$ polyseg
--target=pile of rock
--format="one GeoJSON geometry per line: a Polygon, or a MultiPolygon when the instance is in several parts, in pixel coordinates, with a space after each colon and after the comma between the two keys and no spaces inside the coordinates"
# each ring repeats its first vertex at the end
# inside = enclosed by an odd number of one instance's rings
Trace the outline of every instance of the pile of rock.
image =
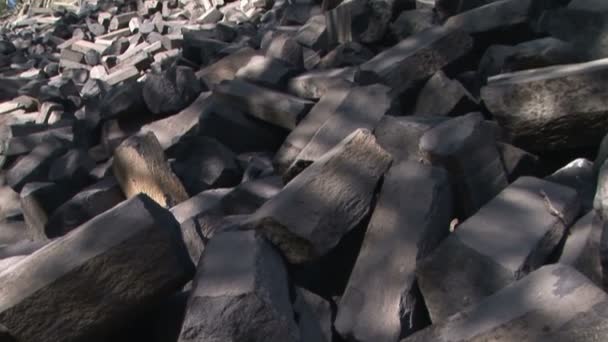
{"type": "Polygon", "coordinates": [[[0,342],[77,341],[300,341],[304,342],[359,341],[599,341],[608,336],[607,254],[608,190],[608,57],[604,36],[608,33],[608,7],[598,0],[549,1],[533,0],[239,0],[100,0],[43,9],[33,8],[0,30],[0,342]]]}

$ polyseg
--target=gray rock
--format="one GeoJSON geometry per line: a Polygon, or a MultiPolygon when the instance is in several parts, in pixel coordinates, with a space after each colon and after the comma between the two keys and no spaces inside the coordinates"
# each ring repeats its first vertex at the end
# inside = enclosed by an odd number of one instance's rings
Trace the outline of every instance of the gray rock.
{"type": "Polygon", "coordinates": [[[48,241],[40,241],[26,240],[24,239],[11,244],[7,245],[0,246],[0,259],[8,258],[16,256],[27,256],[38,250],[43,247],[49,243],[48,241]]]}
{"type": "Polygon", "coordinates": [[[420,140],[419,146],[421,158],[432,165],[445,167],[450,174],[457,200],[457,213],[460,218],[468,218],[506,187],[508,183],[504,168],[496,144],[495,136],[485,126],[482,116],[478,113],[471,113],[464,116],[452,119],[438,125],[426,132],[420,140]]]}
{"type": "Polygon", "coordinates": [[[60,206],[64,203],[73,195],[73,191],[55,183],[41,182],[33,182],[25,185],[20,193],[21,205],[28,233],[30,239],[35,240],[48,240],[49,238],[46,233],[45,228],[50,215],[60,206]]]}
{"type": "Polygon", "coordinates": [[[480,303],[484,297],[489,296],[541,266],[559,243],[566,230],[579,214],[580,206],[576,191],[567,187],[531,177],[521,177],[499,194],[473,216],[457,227],[455,232],[445,239],[433,253],[419,264],[417,271],[419,285],[429,311],[431,319],[434,323],[440,322],[470,306],[480,303]]]}
{"type": "Polygon", "coordinates": [[[8,186],[0,186],[0,222],[9,221],[13,220],[21,216],[22,213],[19,195],[18,193],[8,186]]]}
{"type": "Polygon", "coordinates": [[[148,109],[155,115],[169,114],[173,114],[178,112],[185,108],[193,102],[201,92],[202,88],[194,73],[191,68],[178,66],[169,69],[160,75],[148,74],[143,86],[143,98],[148,109]]]}
{"type": "Polygon", "coordinates": [[[296,297],[294,305],[294,310],[298,316],[298,323],[300,330],[301,342],[332,342],[332,310],[331,303],[323,298],[303,288],[296,288],[296,297]]]}
{"type": "Polygon", "coordinates": [[[223,189],[213,189],[205,191],[191,197],[187,200],[180,203],[170,209],[171,212],[179,223],[181,224],[190,219],[201,214],[214,210],[220,210],[221,206],[221,202],[224,197],[234,189],[230,188],[225,188],[223,189]]]}
{"type": "Polygon", "coordinates": [[[75,148],[69,150],[63,155],[56,159],[51,166],[48,177],[49,181],[72,186],[78,188],[85,185],[89,179],[89,173],[96,165],[94,160],[90,157],[86,151],[82,149],[75,148]]]}
{"type": "Polygon", "coordinates": [[[513,138],[515,144],[533,152],[560,150],[564,148],[573,149],[593,146],[600,142],[605,133],[604,127],[608,124],[608,102],[604,92],[604,76],[608,74],[608,61],[598,60],[585,63],[536,69],[495,76],[488,79],[488,85],[482,88],[481,95],[485,105],[499,123],[513,138]],[[579,133],[582,128],[585,132],[584,136],[579,133]]]}
{"type": "Polygon", "coordinates": [[[323,57],[318,64],[318,68],[323,69],[332,69],[346,67],[359,66],[374,57],[374,53],[364,46],[356,42],[347,42],[337,46],[323,57]]]}
{"type": "Polygon", "coordinates": [[[361,70],[375,73],[389,86],[395,89],[407,89],[424,80],[455,60],[467,54],[472,48],[473,42],[472,38],[463,32],[442,27],[436,27],[421,32],[403,40],[396,45],[380,53],[362,65],[361,70]]]}
{"type": "Polygon", "coordinates": [[[440,70],[432,76],[422,89],[419,94],[413,111],[413,115],[449,115],[466,113],[475,110],[479,103],[459,81],[450,79],[440,70]]]}
{"type": "Polygon", "coordinates": [[[568,5],[568,9],[581,10],[589,10],[593,11],[604,12],[608,11],[608,3],[600,0],[572,0],[568,5]]]}
{"type": "Polygon", "coordinates": [[[480,7],[498,0],[467,0],[461,1],[439,0],[432,0],[433,4],[436,10],[442,18],[445,18],[459,13],[468,11],[478,7],[480,7]]]}
{"type": "MultiPolygon", "coordinates": [[[[498,149],[509,183],[513,182],[521,176],[537,176],[540,172],[540,162],[539,157],[507,143],[501,142],[497,142],[498,149]]],[[[556,182],[560,184],[569,185],[561,182],[556,182]]]]}
{"type": "Polygon", "coordinates": [[[330,43],[345,43],[353,41],[359,41],[363,43],[374,43],[380,41],[384,36],[388,28],[389,23],[392,19],[395,8],[398,2],[393,0],[347,0],[340,3],[334,8],[326,12],[326,18],[330,43]]]}
{"type": "MultiPolygon", "coordinates": [[[[531,18],[531,9],[533,0],[497,0],[499,1],[490,0],[488,5],[475,8],[450,17],[444,24],[445,27],[461,30],[470,34],[478,34],[500,29],[505,30],[513,26],[529,22],[531,18]]],[[[486,2],[486,0],[480,0],[486,2]]]]}
{"type": "Polygon", "coordinates": [[[264,86],[279,90],[283,90],[289,78],[296,73],[295,69],[288,64],[278,59],[259,56],[255,56],[244,66],[236,73],[235,77],[242,79],[264,86]]]}
{"type": "Polygon", "coordinates": [[[117,182],[112,178],[107,178],[81,191],[73,197],[53,211],[46,224],[44,230],[46,237],[53,238],[64,235],[89,220],[100,214],[110,209],[124,200],[124,196],[117,182]]]}
{"type": "Polygon", "coordinates": [[[309,165],[317,160],[357,129],[362,129],[373,130],[390,108],[389,89],[382,85],[377,84],[372,86],[356,87],[352,88],[335,111],[316,132],[305,147],[301,151],[293,162],[285,172],[284,178],[287,182],[309,165]]]}
{"type": "Polygon", "coordinates": [[[5,128],[11,132],[6,134],[11,135],[2,145],[3,150],[2,154],[6,156],[12,156],[24,154],[30,152],[39,145],[48,140],[57,139],[70,143],[74,141],[73,128],[71,124],[62,124],[50,127],[42,125],[23,125],[5,128]]]}
{"type": "Polygon", "coordinates": [[[391,162],[391,156],[377,144],[372,134],[368,130],[357,129],[286,185],[283,190],[263,205],[253,216],[252,220],[257,221],[257,226],[275,245],[279,247],[289,261],[296,264],[305,262],[325,254],[335,247],[343,236],[351,230],[367,215],[376,185],[380,178],[388,168],[391,162]]]}
{"type": "Polygon", "coordinates": [[[240,183],[242,176],[242,172],[236,161],[236,155],[226,147],[215,139],[206,137],[193,137],[176,146],[174,154],[177,155],[177,159],[172,165],[172,169],[184,185],[185,188],[190,195],[194,195],[206,190],[214,188],[225,188],[234,186],[240,183]]]}
{"type": "Polygon", "coordinates": [[[416,318],[424,315],[416,305],[416,301],[422,300],[415,295],[415,273],[417,261],[428,255],[448,235],[452,216],[452,196],[447,174],[444,170],[427,166],[411,161],[405,161],[394,165],[387,173],[358,257],[344,293],[340,300],[335,325],[338,332],[346,339],[361,341],[398,341],[399,338],[421,328],[415,325],[416,318]]]}
{"type": "Polygon", "coordinates": [[[294,39],[285,34],[281,34],[274,37],[270,43],[266,51],[266,57],[271,58],[278,59],[287,63],[295,68],[300,69],[303,67],[303,61],[302,46],[294,39]]]}
{"type": "Polygon", "coordinates": [[[169,149],[178,143],[183,137],[196,130],[200,119],[211,107],[213,103],[211,95],[211,92],[204,92],[199,95],[197,99],[188,106],[176,114],[153,122],[142,126],[139,131],[142,133],[152,132],[157,138],[163,150],[169,149]]]}
{"type": "Polygon", "coordinates": [[[210,241],[200,261],[190,297],[179,341],[237,341],[246,340],[250,341],[287,342],[299,340],[299,334],[295,323],[289,297],[287,274],[283,262],[272,246],[254,231],[228,232],[217,235],[210,241]],[[233,258],[233,251],[239,251],[239,258],[233,258]]]}
{"type": "Polygon", "coordinates": [[[425,133],[432,128],[448,119],[444,117],[436,116],[415,116],[397,117],[385,115],[374,130],[375,135],[379,145],[391,154],[395,163],[407,160],[419,161],[421,157],[419,153],[419,146],[420,140],[425,133]]]}
{"type": "Polygon", "coordinates": [[[18,242],[22,240],[27,240],[31,238],[28,231],[27,226],[23,220],[12,220],[14,221],[2,222],[0,224],[0,245],[10,245],[18,242]]]}
{"type": "Polygon", "coordinates": [[[64,238],[56,240],[0,274],[1,291],[0,310],[0,322],[16,340],[31,341],[73,341],[100,337],[104,334],[121,328],[125,321],[142,309],[177,290],[187,282],[193,273],[193,267],[184,251],[177,224],[168,211],[161,208],[145,195],[138,195],[89,221],[64,238]],[[101,294],[105,300],[99,300],[101,294]]]}
{"type": "Polygon", "coordinates": [[[310,101],[302,99],[266,88],[260,87],[244,81],[235,79],[235,80],[223,82],[214,89],[214,93],[221,97],[226,104],[232,105],[256,118],[274,125],[290,130],[294,129],[301,118],[306,115],[314,103],[310,101]]]}
{"type": "Polygon", "coordinates": [[[26,183],[46,180],[50,168],[55,159],[62,155],[66,150],[65,144],[55,139],[43,141],[27,155],[20,159],[7,171],[6,176],[7,184],[16,191],[21,191],[21,189],[26,183]]]}
{"type": "Polygon", "coordinates": [[[332,90],[337,87],[343,87],[350,83],[354,83],[359,73],[356,68],[337,68],[339,69],[317,70],[311,71],[300,75],[289,80],[288,85],[289,91],[299,97],[311,99],[320,99],[330,90],[332,90]]]}
{"type": "Polygon", "coordinates": [[[606,330],[604,313],[608,306],[606,294],[580,273],[568,266],[558,264],[545,266],[476,305],[465,310],[402,341],[409,342],[435,341],[439,342],[458,341],[485,341],[508,342],[512,341],[533,342],[565,341],[589,342],[596,341],[599,336],[603,336],[606,330]]]}
{"type": "Polygon", "coordinates": [[[590,211],[593,207],[594,198],[596,191],[596,179],[593,170],[594,164],[590,161],[583,158],[574,160],[545,178],[547,180],[570,187],[577,190],[581,201],[581,205],[584,212],[590,211]]]}
{"type": "Polygon", "coordinates": [[[168,208],[188,199],[188,195],[183,185],[170,168],[160,145],[154,134],[149,132],[145,134],[133,136],[126,140],[115,150],[112,167],[114,175],[126,197],[131,198],[143,192],[162,206],[168,208]]]}
{"type": "Polygon", "coordinates": [[[317,15],[312,17],[299,29],[295,39],[298,43],[302,45],[317,51],[323,51],[327,50],[329,46],[328,41],[326,19],[324,15],[317,15]]]}
{"type": "Polygon", "coordinates": [[[414,10],[402,12],[395,21],[390,24],[390,29],[393,35],[396,39],[401,40],[408,38],[408,37],[433,27],[437,25],[436,20],[437,22],[436,16],[433,10],[429,8],[423,8],[414,10]]]}
{"type": "Polygon", "coordinates": [[[251,58],[259,54],[257,51],[249,47],[245,47],[235,52],[200,70],[195,75],[206,85],[208,89],[211,89],[220,83],[225,80],[230,80],[234,79],[236,73],[242,66],[246,65],[251,58]]]}
{"type": "Polygon", "coordinates": [[[608,276],[603,269],[603,265],[605,265],[605,255],[603,254],[604,244],[602,236],[604,234],[605,224],[596,213],[595,211],[591,211],[576,222],[570,229],[559,258],[559,263],[571,266],[583,274],[599,287],[606,289],[608,284],[608,276]]]}
{"type": "Polygon", "coordinates": [[[300,153],[308,144],[317,132],[323,125],[337,110],[344,101],[349,93],[351,88],[350,84],[346,83],[339,83],[339,86],[327,90],[321,99],[316,103],[305,117],[287,137],[275,155],[274,162],[279,174],[283,174],[296,159],[300,153]]]}

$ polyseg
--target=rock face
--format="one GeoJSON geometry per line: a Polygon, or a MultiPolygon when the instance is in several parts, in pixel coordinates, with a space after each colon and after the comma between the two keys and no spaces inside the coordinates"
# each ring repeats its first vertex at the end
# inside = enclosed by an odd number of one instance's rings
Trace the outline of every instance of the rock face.
{"type": "Polygon", "coordinates": [[[521,177],[492,200],[476,214],[461,224],[429,257],[424,260],[417,270],[418,282],[433,322],[439,322],[467,307],[478,303],[485,297],[494,293],[530,272],[540,267],[558,244],[566,230],[579,213],[580,204],[575,190],[531,177],[521,177]],[[500,235],[500,239],[493,238],[500,235]]]}
{"type": "Polygon", "coordinates": [[[169,294],[185,284],[193,272],[193,267],[183,249],[183,243],[179,238],[178,225],[168,212],[144,195],[139,195],[84,224],[70,235],[55,241],[20,262],[17,267],[13,267],[1,273],[2,293],[0,304],[0,322],[16,340],[35,341],[73,341],[99,336],[98,333],[120,329],[125,319],[161,296],[169,294]],[[106,300],[98,300],[101,294],[106,300]]]}
{"type": "Polygon", "coordinates": [[[608,69],[608,60],[598,60],[594,61],[566,66],[557,66],[518,72],[490,77],[487,85],[481,91],[483,101],[494,117],[513,137],[515,143],[532,151],[558,150],[565,148],[574,149],[598,144],[604,136],[607,123],[607,106],[603,92],[604,86],[603,78],[608,69]],[[587,133],[583,136],[574,133],[582,129],[587,133]]]}
{"type": "Polygon", "coordinates": [[[257,226],[284,254],[291,263],[302,263],[323,255],[337,245],[341,237],[352,229],[368,214],[373,192],[379,179],[388,168],[391,162],[391,156],[379,146],[370,132],[365,130],[356,130],[285,186],[282,191],[266,203],[253,216],[258,221],[257,226]],[[356,165],[351,164],[356,160],[356,165]]]}
{"type": "Polygon", "coordinates": [[[359,341],[398,341],[403,334],[420,328],[412,324],[421,313],[416,311],[415,306],[417,299],[414,289],[417,260],[422,259],[430,253],[449,232],[449,225],[452,218],[451,191],[446,171],[410,161],[405,161],[392,166],[385,177],[380,195],[365,236],[362,247],[349,280],[346,290],[339,303],[335,327],[344,338],[359,341]]]}
{"type": "Polygon", "coordinates": [[[146,134],[132,137],[124,141],[116,150],[114,154],[113,169],[114,174],[126,197],[130,198],[141,192],[145,193],[162,206],[171,207],[187,199],[188,195],[182,184],[169,167],[161,146],[153,133],[146,134]]]}
{"type": "Polygon", "coordinates": [[[420,140],[419,146],[421,158],[433,165],[445,167],[454,179],[454,191],[458,199],[457,210],[459,217],[466,218],[473,214],[508,185],[505,171],[496,144],[496,138],[486,127],[480,113],[471,113],[445,122],[434,127],[425,133],[420,140]]]}
{"type": "Polygon", "coordinates": [[[560,265],[550,265],[541,268],[476,305],[450,317],[445,321],[418,333],[402,342],[412,342],[435,341],[441,342],[454,341],[490,340],[500,342],[515,341],[595,341],[595,335],[591,331],[605,331],[606,327],[601,313],[608,305],[606,294],[581,274],[568,266],[560,265]]]}
{"type": "Polygon", "coordinates": [[[201,258],[188,303],[186,314],[179,339],[180,342],[191,341],[239,341],[243,340],[254,341],[299,341],[299,332],[294,321],[289,296],[286,271],[283,262],[272,246],[254,231],[245,232],[226,232],[213,237],[201,258]],[[236,258],[230,256],[236,249],[242,257],[236,258]]]}
{"type": "Polygon", "coordinates": [[[425,79],[450,63],[468,53],[472,47],[473,42],[471,38],[461,31],[451,30],[441,27],[426,30],[403,40],[393,47],[379,54],[361,66],[362,71],[373,72],[379,76],[385,84],[397,89],[407,89],[415,83],[425,79]]]}

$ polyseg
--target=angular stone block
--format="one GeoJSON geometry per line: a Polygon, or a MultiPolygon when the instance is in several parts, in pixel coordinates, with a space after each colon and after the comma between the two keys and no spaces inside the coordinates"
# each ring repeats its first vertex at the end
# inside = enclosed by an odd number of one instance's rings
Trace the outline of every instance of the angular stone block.
{"type": "Polygon", "coordinates": [[[325,254],[335,247],[343,236],[351,230],[368,214],[373,193],[377,183],[391,163],[391,156],[377,144],[372,134],[366,130],[358,129],[305,170],[284,187],[282,191],[267,202],[253,214],[252,220],[257,221],[257,226],[273,243],[279,247],[290,262],[296,264],[305,262],[325,254]]]}
{"type": "Polygon", "coordinates": [[[48,238],[45,232],[45,227],[51,214],[60,206],[64,203],[73,195],[73,191],[55,183],[32,182],[25,185],[20,193],[21,205],[29,237],[33,240],[47,240],[48,238]]]}
{"type": "Polygon", "coordinates": [[[240,69],[238,71],[235,76],[237,78],[246,80],[260,85],[280,90],[283,90],[289,78],[296,73],[295,69],[283,61],[278,59],[260,56],[255,56],[244,66],[240,69]]]}
{"type": "Polygon", "coordinates": [[[260,341],[299,341],[299,333],[293,318],[293,314],[289,298],[288,281],[286,271],[283,262],[272,246],[254,231],[227,232],[214,236],[208,245],[200,261],[190,297],[179,341],[239,341],[243,340],[260,341]],[[234,258],[231,251],[239,251],[240,257],[234,258]]]}
{"type": "Polygon", "coordinates": [[[432,320],[435,324],[471,305],[480,303],[483,299],[543,265],[579,213],[580,205],[576,191],[567,187],[531,177],[522,177],[508,187],[470,218],[458,226],[455,232],[445,239],[433,253],[419,264],[417,271],[419,285],[432,320]]]}
{"type": "Polygon", "coordinates": [[[217,209],[221,206],[221,202],[224,197],[234,189],[230,188],[226,188],[224,189],[215,189],[204,191],[173,207],[170,210],[176,219],[180,224],[194,217],[212,210],[217,209]]]}
{"type": "Polygon", "coordinates": [[[191,68],[178,66],[168,69],[160,75],[148,74],[143,86],[143,98],[148,109],[154,114],[158,115],[178,113],[192,103],[203,90],[199,82],[191,68]]]}
{"type": "Polygon", "coordinates": [[[76,148],[69,150],[63,155],[56,159],[51,166],[48,177],[49,181],[75,188],[81,187],[87,184],[89,180],[89,172],[96,166],[95,162],[88,154],[85,150],[76,148]]]}
{"type": "Polygon", "coordinates": [[[326,19],[324,15],[318,15],[310,18],[305,25],[302,26],[298,31],[297,35],[295,36],[295,40],[299,43],[305,46],[314,50],[326,50],[328,47],[328,39],[327,32],[326,19]]]}
{"type": "Polygon", "coordinates": [[[533,0],[488,0],[489,4],[469,10],[449,18],[444,25],[449,28],[459,29],[470,34],[477,34],[487,32],[494,30],[503,29],[503,30],[515,25],[527,23],[531,18],[531,10],[533,0]]]}
{"type": "Polygon", "coordinates": [[[487,108],[504,129],[512,136],[515,144],[532,152],[553,151],[564,149],[573,149],[593,146],[601,141],[605,133],[605,128],[608,123],[608,103],[606,94],[605,79],[608,74],[608,58],[584,63],[535,69],[495,76],[488,79],[488,85],[481,89],[481,96],[487,108]],[[585,131],[584,135],[579,134],[581,130],[585,131]]]}
{"type": "Polygon", "coordinates": [[[476,109],[478,102],[461,83],[456,80],[449,79],[442,71],[439,71],[432,76],[422,89],[417,99],[415,107],[413,111],[413,115],[442,115],[461,114],[470,112],[476,109]]]}
{"type": "Polygon", "coordinates": [[[473,214],[508,185],[504,168],[496,145],[495,136],[485,126],[482,116],[478,113],[471,113],[464,116],[455,118],[440,124],[428,131],[422,136],[419,146],[421,158],[432,165],[445,167],[450,174],[454,188],[454,192],[457,197],[457,213],[460,218],[466,218],[473,214]]]}
{"type": "Polygon", "coordinates": [[[314,103],[310,101],[298,98],[294,96],[257,86],[244,81],[235,79],[231,81],[223,82],[214,89],[214,93],[221,97],[225,102],[235,106],[239,109],[256,118],[274,125],[290,130],[294,129],[299,121],[306,115],[314,103]]]}
{"type": "Polygon", "coordinates": [[[312,99],[320,99],[329,91],[337,87],[345,87],[349,83],[354,83],[357,75],[359,74],[357,68],[338,68],[340,69],[318,70],[311,71],[300,75],[289,80],[288,85],[289,91],[295,95],[303,98],[312,99]]]}
{"type": "Polygon", "coordinates": [[[55,159],[63,154],[66,150],[65,144],[55,139],[51,139],[43,142],[35,148],[27,155],[17,161],[6,173],[6,180],[8,185],[12,187],[16,191],[21,191],[21,189],[26,183],[46,180],[50,168],[55,159]]]}
{"type": "Polygon", "coordinates": [[[603,314],[608,307],[608,298],[602,290],[594,285],[584,276],[569,266],[557,264],[545,266],[476,305],[402,341],[407,342],[416,342],[435,341],[439,342],[458,341],[493,341],[500,342],[523,341],[537,341],[548,342],[553,341],[592,342],[597,340],[598,336],[603,336],[607,328],[603,314]]]}
{"type": "Polygon", "coordinates": [[[168,211],[164,210],[145,195],[139,195],[84,224],[67,236],[56,240],[0,274],[1,291],[0,302],[0,322],[15,339],[23,341],[74,341],[98,338],[122,327],[128,319],[143,309],[182,287],[193,274],[193,267],[186,254],[179,233],[179,227],[168,211]]]}
{"type": "Polygon", "coordinates": [[[330,302],[319,296],[303,288],[296,288],[296,298],[294,304],[294,311],[299,315],[298,323],[300,330],[301,341],[332,342],[332,321],[333,311],[330,302]]]}
{"type": "Polygon", "coordinates": [[[390,29],[394,37],[400,40],[406,39],[410,36],[418,33],[437,25],[436,21],[438,21],[433,10],[429,8],[422,8],[419,9],[402,12],[396,20],[390,24],[390,29]]]}
{"type": "Polygon", "coordinates": [[[382,85],[377,84],[375,85],[352,88],[335,111],[316,132],[305,147],[301,150],[297,157],[285,173],[284,177],[286,181],[291,179],[310,164],[317,160],[357,129],[362,129],[373,130],[378,123],[387,112],[390,107],[389,89],[382,85]]]}
{"type": "Polygon", "coordinates": [[[403,40],[396,45],[380,53],[361,66],[361,70],[376,73],[389,87],[397,89],[407,89],[432,75],[447,65],[468,53],[472,49],[473,43],[472,38],[463,32],[442,27],[436,27],[421,32],[403,40]]]}
{"type": "Polygon", "coordinates": [[[296,40],[285,34],[281,34],[274,37],[270,43],[266,51],[266,57],[281,60],[297,69],[301,69],[303,66],[303,59],[302,47],[296,40]]]}
{"type": "Polygon", "coordinates": [[[249,47],[245,47],[237,51],[202,69],[195,74],[206,85],[208,89],[212,89],[223,81],[226,80],[230,80],[234,79],[236,73],[242,66],[246,65],[251,58],[259,54],[257,51],[249,47]]]}
{"type": "Polygon", "coordinates": [[[49,217],[44,229],[45,235],[50,238],[53,238],[64,235],[87,221],[117,205],[125,199],[121,189],[117,182],[112,178],[107,178],[81,191],[73,197],[53,211],[52,215],[49,217]]]}
{"type": "Polygon", "coordinates": [[[591,161],[583,158],[579,158],[574,160],[545,178],[546,180],[573,188],[578,191],[581,202],[582,211],[586,212],[593,209],[593,202],[597,187],[596,186],[596,179],[593,171],[594,165],[591,161]]]}
{"type": "Polygon", "coordinates": [[[115,150],[112,168],[115,176],[126,197],[130,198],[140,193],[145,193],[162,206],[171,207],[189,198],[188,194],[178,178],[170,169],[161,146],[153,133],[148,133],[141,135],[136,135],[126,140],[115,150]]]}
{"type": "MultiPolygon", "coordinates": [[[[508,181],[513,182],[521,176],[537,176],[540,172],[540,162],[539,157],[535,155],[509,144],[501,142],[497,142],[497,146],[503,163],[508,181]]],[[[560,182],[556,182],[561,184],[560,182]]]]}
{"type": "Polygon", "coordinates": [[[414,324],[419,316],[424,315],[415,305],[418,299],[415,293],[415,273],[417,261],[428,255],[448,235],[452,216],[452,196],[447,174],[444,170],[423,165],[413,161],[405,161],[393,165],[386,174],[377,204],[366,232],[360,252],[344,293],[338,305],[338,312],[335,324],[337,330],[344,338],[359,341],[399,341],[400,336],[405,335],[421,328],[414,324]]]}

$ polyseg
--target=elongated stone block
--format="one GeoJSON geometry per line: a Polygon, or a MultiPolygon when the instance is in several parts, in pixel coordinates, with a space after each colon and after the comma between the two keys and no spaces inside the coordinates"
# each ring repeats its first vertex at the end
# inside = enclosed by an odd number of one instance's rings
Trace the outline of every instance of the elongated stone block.
{"type": "Polygon", "coordinates": [[[433,253],[422,261],[417,270],[418,282],[433,322],[439,322],[471,305],[477,304],[487,297],[543,265],[579,213],[580,205],[576,191],[570,188],[532,177],[521,177],[503,191],[474,215],[457,227],[455,232],[445,239],[433,253]]]}
{"type": "Polygon", "coordinates": [[[263,205],[251,218],[257,222],[257,227],[280,249],[291,263],[301,263],[309,261],[325,254],[335,247],[343,236],[355,227],[368,213],[376,184],[390,165],[392,159],[389,154],[380,147],[369,130],[358,129],[305,170],[284,187],[282,191],[263,205]]]}
{"type": "Polygon", "coordinates": [[[405,161],[391,166],[385,177],[379,199],[364,238],[362,247],[348,282],[345,292],[338,305],[338,312],[335,324],[337,330],[344,338],[359,341],[392,341],[397,342],[402,335],[420,328],[414,325],[415,317],[425,314],[415,310],[416,301],[415,286],[417,260],[426,256],[449,234],[450,222],[452,218],[452,196],[447,174],[444,170],[423,165],[413,161],[405,161]]]}
{"type": "Polygon", "coordinates": [[[13,337],[20,341],[80,341],[94,339],[121,328],[125,320],[158,300],[176,291],[190,279],[194,270],[185,251],[179,232],[179,226],[169,213],[145,195],[138,195],[81,226],[66,237],[56,240],[0,274],[0,325],[4,326],[13,337]]]}

